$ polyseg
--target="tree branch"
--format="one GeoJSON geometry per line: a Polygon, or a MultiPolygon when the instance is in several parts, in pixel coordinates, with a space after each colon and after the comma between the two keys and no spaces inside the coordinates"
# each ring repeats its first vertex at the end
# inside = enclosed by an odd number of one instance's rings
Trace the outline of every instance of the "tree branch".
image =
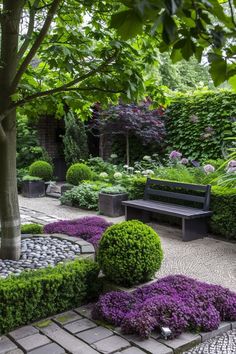
{"type": "Polygon", "coordinates": [[[22,58],[29,45],[32,33],[33,33],[35,20],[35,16],[37,9],[38,3],[39,5],[40,0],[35,0],[30,10],[30,14],[29,21],[28,29],[25,40],[24,41],[18,52],[17,57],[18,57],[18,61],[22,58]]]}
{"type": "Polygon", "coordinates": [[[23,61],[13,81],[11,88],[12,95],[15,91],[19,83],[22,76],[26,70],[31,61],[37,52],[37,51],[44,39],[48,31],[53,19],[56,12],[58,8],[60,3],[63,0],[53,0],[52,4],[49,10],[45,21],[42,28],[41,29],[38,36],[35,41],[29,52],[23,61]]]}
{"type": "Polygon", "coordinates": [[[119,53],[118,49],[115,49],[115,53],[111,56],[99,66],[95,69],[90,70],[89,72],[65,84],[53,89],[35,93],[20,100],[14,103],[10,106],[8,110],[7,110],[1,114],[0,115],[0,123],[4,120],[7,115],[12,112],[12,110],[20,106],[22,106],[26,103],[31,101],[37,98],[48,96],[57,93],[58,93],[70,90],[68,89],[78,90],[81,88],[77,87],[72,88],[72,86],[79,83],[97,73],[100,72],[116,58],[118,51],[119,53]]]}
{"type": "Polygon", "coordinates": [[[230,6],[231,18],[233,23],[236,28],[236,21],[235,20],[233,6],[231,0],[228,0],[229,8],[230,6]]]}

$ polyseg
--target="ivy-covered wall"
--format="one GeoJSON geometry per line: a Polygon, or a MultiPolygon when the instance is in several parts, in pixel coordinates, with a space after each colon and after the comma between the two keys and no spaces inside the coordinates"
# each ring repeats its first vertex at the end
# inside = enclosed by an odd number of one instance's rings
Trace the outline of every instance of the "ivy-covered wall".
{"type": "Polygon", "coordinates": [[[233,122],[236,122],[236,94],[228,91],[210,92],[205,92],[190,95],[182,95],[176,96],[166,111],[166,124],[168,145],[171,150],[176,149],[182,152],[184,156],[197,160],[217,159],[222,157],[226,144],[225,137],[236,135],[233,131],[233,122]]]}

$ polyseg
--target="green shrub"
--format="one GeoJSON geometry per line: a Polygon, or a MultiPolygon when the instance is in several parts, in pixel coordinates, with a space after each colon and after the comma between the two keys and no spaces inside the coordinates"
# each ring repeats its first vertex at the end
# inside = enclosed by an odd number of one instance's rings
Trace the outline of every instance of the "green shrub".
{"type": "Polygon", "coordinates": [[[127,193],[127,192],[126,188],[120,185],[113,185],[115,186],[106,187],[102,188],[101,191],[102,192],[108,194],[120,194],[127,193]]]}
{"type": "Polygon", "coordinates": [[[221,235],[229,239],[236,239],[236,217],[235,213],[236,209],[236,188],[228,188],[216,186],[212,186],[211,203],[210,207],[213,212],[213,214],[210,220],[210,228],[212,232],[216,234],[221,235]]]}
{"type": "Polygon", "coordinates": [[[98,206],[99,192],[100,192],[102,188],[110,186],[108,185],[110,184],[103,182],[98,181],[96,182],[89,181],[82,183],[78,186],[74,187],[70,190],[65,192],[61,198],[60,199],[61,203],[64,204],[71,204],[74,206],[91,210],[98,210],[98,206]]]}
{"type": "Polygon", "coordinates": [[[83,302],[87,301],[98,292],[98,267],[96,263],[88,261],[77,261],[79,260],[49,268],[34,271],[24,272],[17,276],[13,276],[0,280],[0,334],[5,333],[15,328],[48,316],[76,307],[80,306],[83,302]]]}
{"type": "Polygon", "coordinates": [[[38,177],[44,180],[45,181],[49,181],[52,179],[53,175],[53,168],[48,162],[40,160],[38,160],[31,164],[29,168],[29,174],[32,176],[38,177]]]}
{"type": "Polygon", "coordinates": [[[98,252],[98,261],[101,268],[107,279],[117,284],[128,286],[149,280],[153,277],[156,271],[160,268],[163,257],[163,254],[159,237],[155,231],[151,227],[146,225],[139,221],[134,220],[113,225],[106,230],[101,239],[98,252]]]}
{"type": "Polygon", "coordinates": [[[25,175],[24,177],[23,175],[22,182],[27,181],[32,181],[30,182],[37,181],[42,181],[42,178],[30,175],[25,175]]]}
{"type": "Polygon", "coordinates": [[[82,163],[78,163],[71,165],[67,172],[66,177],[66,181],[71,184],[77,186],[84,180],[90,180],[92,177],[92,172],[90,168],[86,165],[82,163]]]}
{"type": "Polygon", "coordinates": [[[42,234],[43,232],[43,226],[39,224],[33,223],[31,224],[22,224],[21,227],[21,234],[42,234]]]}

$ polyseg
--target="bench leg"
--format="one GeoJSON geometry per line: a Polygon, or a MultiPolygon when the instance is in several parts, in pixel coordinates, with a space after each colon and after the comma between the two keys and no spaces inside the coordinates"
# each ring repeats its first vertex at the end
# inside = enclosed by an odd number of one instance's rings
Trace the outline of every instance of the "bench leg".
{"type": "Polygon", "coordinates": [[[183,241],[190,241],[202,238],[207,235],[207,219],[205,218],[197,218],[195,219],[182,219],[182,229],[183,241]]]}
{"type": "Polygon", "coordinates": [[[150,220],[150,213],[147,211],[135,208],[129,207],[130,206],[125,206],[125,215],[126,221],[131,220],[139,220],[145,223],[148,223],[150,220]]]}

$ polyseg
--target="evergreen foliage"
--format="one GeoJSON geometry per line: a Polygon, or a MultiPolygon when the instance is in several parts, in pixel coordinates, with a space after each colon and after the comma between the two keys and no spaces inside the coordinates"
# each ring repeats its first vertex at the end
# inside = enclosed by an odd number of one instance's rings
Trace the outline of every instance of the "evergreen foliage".
{"type": "Polygon", "coordinates": [[[88,158],[88,150],[87,137],[84,124],[81,120],[76,117],[71,109],[64,117],[65,125],[65,135],[63,136],[64,152],[65,160],[68,166],[82,159],[85,160],[88,158]]]}

